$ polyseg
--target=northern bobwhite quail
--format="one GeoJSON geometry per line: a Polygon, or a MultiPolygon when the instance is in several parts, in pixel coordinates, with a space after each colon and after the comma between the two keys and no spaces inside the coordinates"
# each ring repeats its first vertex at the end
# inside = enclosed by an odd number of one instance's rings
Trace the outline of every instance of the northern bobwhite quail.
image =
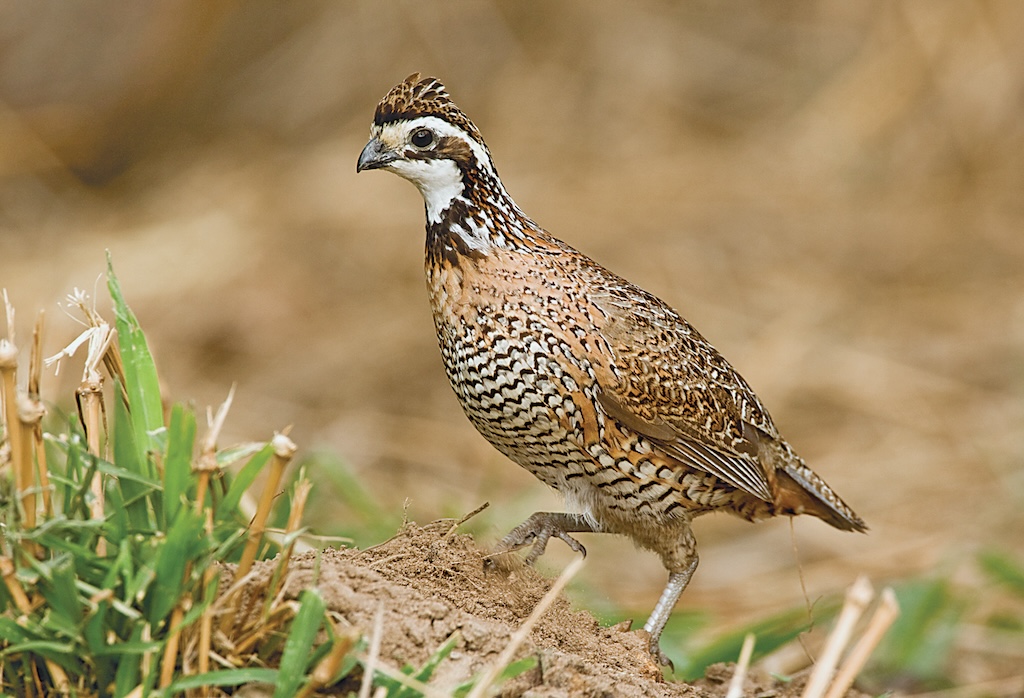
{"type": "Polygon", "coordinates": [[[779,515],[812,514],[840,530],[866,531],[864,521],[788,446],[750,386],[692,326],[664,302],[549,234],[520,210],[504,188],[479,130],[453,102],[439,80],[414,74],[389,91],[376,108],[369,141],[359,156],[357,170],[386,169],[414,183],[424,198],[426,215],[426,277],[440,350],[449,380],[470,421],[498,450],[562,494],[571,513],[538,512],[500,541],[498,552],[533,545],[526,562],[536,560],[552,535],[584,554],[571,532],[621,533],[660,555],[669,575],[668,583],[644,628],[650,635],[650,651],[664,663],[658,640],[674,606],[699,562],[690,523],[695,516],[720,509],[752,521],[779,515]]]}

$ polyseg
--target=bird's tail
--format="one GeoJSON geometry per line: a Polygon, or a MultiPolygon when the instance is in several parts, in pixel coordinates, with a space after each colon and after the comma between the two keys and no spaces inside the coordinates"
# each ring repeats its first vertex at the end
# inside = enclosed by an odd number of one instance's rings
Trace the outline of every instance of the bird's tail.
{"type": "Polygon", "coordinates": [[[837,529],[849,531],[866,532],[867,525],[831,488],[825,481],[788,448],[787,456],[775,471],[776,481],[776,494],[775,501],[776,513],[789,515],[808,514],[816,516],[837,529]]]}

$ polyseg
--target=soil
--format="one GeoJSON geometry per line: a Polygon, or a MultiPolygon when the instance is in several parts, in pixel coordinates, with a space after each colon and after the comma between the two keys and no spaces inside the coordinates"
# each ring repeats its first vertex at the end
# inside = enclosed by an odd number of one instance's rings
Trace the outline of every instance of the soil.
{"type": "MultiPolygon", "coordinates": [[[[505,564],[484,567],[485,553],[469,535],[456,533],[457,521],[445,518],[423,526],[408,522],[393,538],[367,549],[330,549],[297,555],[290,564],[286,593],[292,597],[311,587],[317,587],[341,629],[349,625],[370,636],[378,608],[383,612],[380,661],[395,668],[411,665],[420,668],[455,631],[461,636],[454,652],[438,667],[431,683],[444,692],[476,676],[494,662],[553,582],[511,555],[505,564]]],[[[603,628],[588,611],[573,609],[564,595],[559,597],[537,623],[515,658],[536,656],[537,666],[501,685],[497,695],[506,697],[609,696],[635,697],[646,696],[724,697],[735,668],[730,665],[716,665],[696,684],[667,681],[647,650],[646,632],[630,630],[627,622],[603,628]]],[[[799,696],[805,683],[801,677],[785,682],[761,672],[750,672],[743,695],[757,698],[799,696]]],[[[253,580],[254,592],[268,584],[277,563],[262,562],[253,580]]],[[[346,681],[358,683],[359,675],[351,675],[346,681]]]]}

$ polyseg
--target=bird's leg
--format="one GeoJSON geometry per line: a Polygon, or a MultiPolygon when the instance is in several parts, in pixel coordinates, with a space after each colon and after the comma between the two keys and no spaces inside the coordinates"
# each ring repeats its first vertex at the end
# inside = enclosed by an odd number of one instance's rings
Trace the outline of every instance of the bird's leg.
{"type": "Polygon", "coordinates": [[[544,552],[549,539],[553,536],[563,540],[572,550],[585,556],[587,552],[583,546],[568,533],[585,532],[597,532],[592,524],[583,517],[567,513],[537,512],[506,535],[498,544],[494,552],[484,563],[490,563],[494,556],[517,550],[531,544],[532,548],[525,560],[526,565],[532,565],[544,552]]]}
{"type": "Polygon", "coordinates": [[[670,574],[666,585],[653,611],[643,627],[650,635],[650,653],[663,665],[670,665],[672,661],[660,650],[660,637],[678,599],[690,580],[698,565],[699,560],[696,549],[696,542],[691,530],[687,528],[677,546],[662,555],[664,563],[670,574]]]}

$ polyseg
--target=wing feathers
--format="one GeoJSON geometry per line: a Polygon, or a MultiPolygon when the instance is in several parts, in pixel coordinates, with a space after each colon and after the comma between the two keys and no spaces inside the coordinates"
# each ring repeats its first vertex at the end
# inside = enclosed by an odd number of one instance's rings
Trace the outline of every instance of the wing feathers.
{"type": "MultiPolygon", "coordinates": [[[[768,482],[763,469],[754,456],[739,452],[728,453],[719,448],[702,443],[662,421],[654,422],[645,419],[630,410],[608,390],[602,390],[598,396],[598,401],[608,416],[617,421],[623,426],[650,439],[661,451],[685,465],[711,474],[728,484],[769,502],[773,501],[768,482]]],[[[752,451],[756,453],[756,444],[749,444],[752,451]]]]}

